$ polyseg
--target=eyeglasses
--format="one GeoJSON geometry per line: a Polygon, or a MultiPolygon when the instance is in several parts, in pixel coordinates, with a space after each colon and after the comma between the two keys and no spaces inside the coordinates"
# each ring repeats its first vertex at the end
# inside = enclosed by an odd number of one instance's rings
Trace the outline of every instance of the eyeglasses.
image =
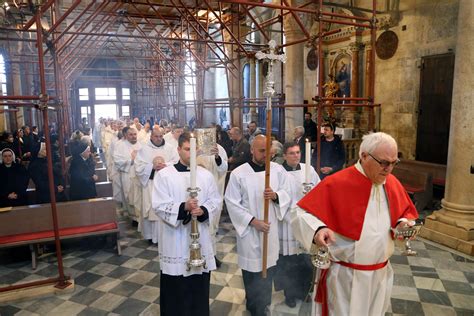
{"type": "Polygon", "coordinates": [[[391,162],[384,160],[379,160],[372,155],[373,154],[368,153],[368,155],[376,161],[381,167],[386,168],[392,166],[390,167],[395,167],[398,163],[399,165],[400,160],[398,159],[392,162],[391,162]]]}

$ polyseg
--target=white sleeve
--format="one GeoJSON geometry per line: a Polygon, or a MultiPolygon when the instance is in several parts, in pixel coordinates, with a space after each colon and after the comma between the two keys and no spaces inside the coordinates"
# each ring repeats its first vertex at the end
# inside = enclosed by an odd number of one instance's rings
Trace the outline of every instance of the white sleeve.
{"type": "Polygon", "coordinates": [[[113,159],[115,166],[118,171],[125,172],[129,172],[129,170],[131,166],[131,156],[129,152],[128,152],[122,142],[114,149],[113,158],[113,159]]]}
{"type": "Polygon", "coordinates": [[[291,192],[290,182],[289,178],[282,166],[278,166],[280,170],[278,170],[278,174],[279,186],[275,192],[277,193],[278,197],[278,204],[274,203],[277,210],[276,214],[279,221],[283,220],[291,204],[292,199],[288,193],[291,192]]]}
{"type": "Polygon", "coordinates": [[[175,202],[169,193],[173,188],[169,186],[168,181],[162,177],[161,178],[161,173],[156,173],[154,178],[152,198],[152,207],[156,215],[160,217],[163,221],[172,226],[177,227],[179,223],[178,218],[179,212],[179,208],[182,202],[175,202]]]}
{"type": "MultiPolygon", "coordinates": [[[[208,174],[206,182],[207,186],[207,193],[206,200],[202,201],[203,202],[199,201],[199,204],[207,209],[209,218],[209,223],[213,223],[217,218],[217,216],[221,209],[222,205],[222,198],[218,190],[217,185],[214,178],[211,174],[206,172],[208,174]]],[[[199,195],[198,198],[199,200],[199,195]]]]}
{"type": "Polygon", "coordinates": [[[145,187],[150,179],[149,180],[152,171],[153,169],[153,163],[151,162],[146,161],[146,158],[143,150],[139,150],[137,156],[135,160],[135,169],[136,175],[140,181],[140,182],[144,188],[145,187]]]}
{"type": "Polygon", "coordinates": [[[218,153],[220,157],[222,162],[221,163],[217,168],[218,173],[221,174],[226,173],[228,169],[228,158],[224,148],[221,145],[217,144],[218,149],[218,153]]]}
{"type": "Polygon", "coordinates": [[[295,239],[300,242],[306,251],[310,252],[313,241],[314,235],[318,228],[326,225],[315,216],[296,206],[297,207],[292,208],[290,213],[291,225],[295,239]]]}
{"type": "Polygon", "coordinates": [[[242,201],[241,188],[238,177],[233,173],[231,173],[230,177],[225,194],[225,200],[228,212],[231,219],[232,223],[235,228],[238,235],[241,237],[243,237],[250,232],[250,228],[249,224],[253,217],[250,213],[250,211],[242,206],[242,201]]]}

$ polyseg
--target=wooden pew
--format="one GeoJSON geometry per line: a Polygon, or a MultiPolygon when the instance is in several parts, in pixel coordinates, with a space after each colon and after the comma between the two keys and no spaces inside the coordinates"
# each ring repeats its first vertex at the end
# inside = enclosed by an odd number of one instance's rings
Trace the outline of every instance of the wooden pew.
{"type": "Polygon", "coordinates": [[[97,168],[95,169],[95,173],[98,177],[98,181],[96,182],[106,182],[108,181],[107,176],[107,172],[106,168],[97,168]]]}
{"type": "Polygon", "coordinates": [[[104,168],[104,166],[103,161],[97,161],[95,165],[96,170],[97,169],[100,168],[104,168]]]}
{"type": "MultiPolygon", "coordinates": [[[[96,182],[96,186],[97,198],[100,198],[113,197],[113,195],[112,182],[105,181],[103,182],[96,182]]],[[[27,191],[27,202],[29,205],[36,204],[36,190],[33,185],[33,187],[32,188],[28,188],[27,191]]],[[[66,189],[66,193],[69,198],[69,186],[67,186],[66,189]]]]}
{"type": "Polygon", "coordinates": [[[103,198],[108,197],[113,197],[113,195],[112,182],[106,182],[108,181],[104,182],[98,182],[96,183],[96,187],[97,197],[103,198]]]}
{"type": "MultiPolygon", "coordinates": [[[[79,238],[88,236],[105,235],[111,234],[116,236],[116,244],[118,255],[122,254],[119,241],[119,230],[115,206],[115,201],[111,198],[99,198],[95,199],[78,201],[64,202],[57,203],[58,222],[60,231],[60,239],[79,238]]],[[[33,270],[36,268],[37,254],[35,250],[37,244],[54,241],[54,236],[52,220],[51,208],[50,204],[38,204],[28,206],[16,207],[1,209],[0,214],[0,248],[12,247],[26,245],[30,246],[33,270]]]]}
{"type": "Polygon", "coordinates": [[[392,174],[399,180],[406,190],[409,195],[411,196],[418,211],[422,211],[433,199],[433,189],[432,176],[428,173],[396,166],[393,170],[392,174]]]}
{"type": "Polygon", "coordinates": [[[445,165],[426,162],[406,159],[401,159],[399,166],[403,168],[408,169],[424,172],[428,173],[432,175],[432,180],[434,185],[436,185],[444,187],[446,180],[446,170],[447,166],[445,165]]]}

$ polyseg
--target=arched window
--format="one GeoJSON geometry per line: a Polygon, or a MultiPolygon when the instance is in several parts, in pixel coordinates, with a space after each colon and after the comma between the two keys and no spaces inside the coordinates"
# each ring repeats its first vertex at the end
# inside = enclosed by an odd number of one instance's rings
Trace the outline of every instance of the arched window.
{"type": "Polygon", "coordinates": [[[6,73],[5,60],[3,54],[0,53],[0,91],[1,95],[7,95],[7,88],[6,73]]]}
{"type": "MultiPolygon", "coordinates": [[[[245,98],[250,98],[250,88],[251,90],[250,83],[250,66],[247,62],[243,68],[243,74],[242,78],[243,82],[242,88],[243,86],[243,91],[242,91],[244,99],[245,98]]],[[[248,107],[244,107],[243,109],[243,113],[245,114],[249,112],[249,108],[248,107]]]]}

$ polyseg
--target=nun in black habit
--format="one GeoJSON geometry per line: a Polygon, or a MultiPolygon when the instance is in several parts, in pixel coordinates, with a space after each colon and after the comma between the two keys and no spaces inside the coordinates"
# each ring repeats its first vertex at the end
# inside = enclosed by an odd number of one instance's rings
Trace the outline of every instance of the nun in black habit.
{"type": "Polygon", "coordinates": [[[81,141],[77,141],[73,147],[71,164],[69,168],[70,178],[70,200],[78,200],[94,198],[97,196],[95,183],[98,178],[95,172],[95,163],[91,154],[90,147],[87,142],[81,141]]]}

